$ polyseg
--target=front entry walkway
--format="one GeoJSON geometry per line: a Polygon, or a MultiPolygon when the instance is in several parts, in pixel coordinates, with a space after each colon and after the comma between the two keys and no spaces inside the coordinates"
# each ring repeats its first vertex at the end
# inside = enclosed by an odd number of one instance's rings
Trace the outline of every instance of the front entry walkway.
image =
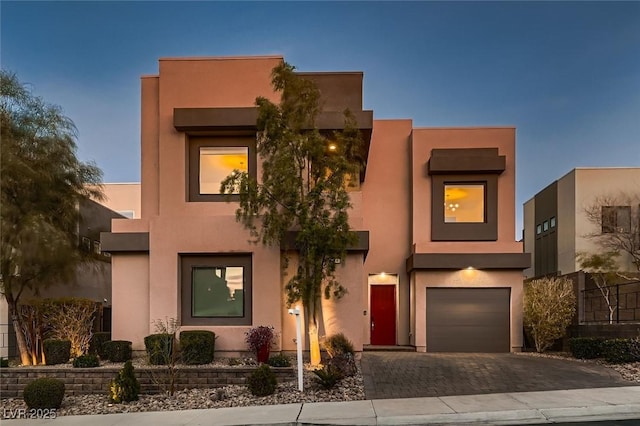
{"type": "Polygon", "coordinates": [[[520,354],[472,354],[454,353],[440,354],[397,352],[363,352],[361,364],[364,380],[366,399],[403,398],[517,392],[593,388],[638,385],[623,379],[616,371],[594,363],[569,359],[565,360],[520,354]]]}

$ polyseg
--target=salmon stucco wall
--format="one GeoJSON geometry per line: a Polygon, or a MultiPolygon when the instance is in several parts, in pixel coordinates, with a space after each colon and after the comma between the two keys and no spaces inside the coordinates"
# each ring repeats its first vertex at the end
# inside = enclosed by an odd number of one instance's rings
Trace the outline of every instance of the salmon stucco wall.
{"type": "Polygon", "coordinates": [[[397,345],[410,345],[411,332],[409,315],[410,297],[410,288],[405,262],[410,253],[411,243],[411,220],[409,207],[411,203],[410,151],[410,136],[412,128],[412,120],[375,120],[369,153],[366,179],[362,186],[363,210],[363,227],[370,231],[369,242],[369,250],[365,262],[365,273],[363,279],[363,292],[365,296],[363,309],[368,311],[363,323],[365,343],[370,343],[369,281],[368,276],[383,273],[398,275],[397,297],[398,301],[397,336],[397,345]]]}
{"type": "Polygon", "coordinates": [[[424,253],[460,253],[464,252],[475,253],[499,253],[522,252],[522,244],[515,241],[515,128],[423,128],[414,130],[412,136],[412,168],[413,204],[412,209],[413,225],[412,238],[415,252],[424,253]],[[498,241],[490,242],[483,241],[475,242],[453,241],[449,242],[431,241],[431,201],[432,195],[431,180],[427,172],[427,162],[430,158],[432,149],[446,149],[449,148],[498,148],[498,154],[506,157],[506,169],[498,176],[498,241]]]}
{"type": "MultiPolygon", "coordinates": [[[[363,304],[364,297],[361,284],[363,277],[363,253],[350,253],[346,258],[336,269],[336,279],[346,290],[346,294],[340,298],[321,299],[322,310],[319,316],[319,338],[326,337],[338,333],[343,333],[353,344],[356,351],[362,351],[363,342],[361,325],[363,316],[363,312],[360,308],[363,304]]],[[[283,271],[282,282],[282,302],[283,310],[281,342],[283,350],[292,351],[296,350],[296,327],[295,318],[289,314],[286,305],[286,295],[285,286],[297,268],[298,258],[296,252],[287,252],[288,260],[287,270],[283,271]]],[[[305,317],[301,302],[296,302],[292,307],[300,308],[302,323],[304,329],[305,317]]],[[[307,330],[302,329],[302,340],[303,348],[308,348],[307,330]]]]}
{"type": "Polygon", "coordinates": [[[149,292],[150,288],[149,281],[149,256],[145,254],[120,254],[112,257],[112,339],[117,340],[127,340],[133,342],[133,350],[144,350],[144,337],[153,332],[149,314],[149,292]]]}

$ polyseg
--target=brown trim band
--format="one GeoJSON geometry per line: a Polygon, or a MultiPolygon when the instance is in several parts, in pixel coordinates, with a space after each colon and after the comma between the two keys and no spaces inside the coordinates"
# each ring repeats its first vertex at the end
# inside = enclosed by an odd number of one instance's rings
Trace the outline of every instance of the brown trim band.
{"type": "MultiPolygon", "coordinates": [[[[259,110],[255,107],[230,107],[228,108],[174,108],[174,126],[176,130],[186,132],[212,130],[255,130],[259,110]]],[[[318,115],[315,126],[320,130],[335,130],[344,128],[344,113],[336,111],[327,111],[318,115]]],[[[373,126],[373,110],[365,111],[352,111],[360,130],[371,130],[373,126]]]]}
{"type": "Polygon", "coordinates": [[[149,232],[130,232],[122,233],[102,232],[100,235],[101,247],[102,251],[111,253],[122,252],[149,252],[149,232]]]}
{"type": "Polygon", "coordinates": [[[506,169],[506,157],[498,155],[498,148],[462,148],[460,149],[433,149],[428,164],[428,172],[430,175],[441,174],[476,174],[480,173],[484,174],[491,173],[500,174],[506,169]]]}
{"type": "MultiPolygon", "coordinates": [[[[352,245],[347,248],[347,252],[363,252],[367,253],[369,250],[369,231],[354,231],[357,235],[358,241],[353,245],[352,245]]],[[[284,239],[281,243],[281,250],[296,250],[296,239],[299,231],[288,231],[286,234],[284,239]]]]}
{"type": "Polygon", "coordinates": [[[407,272],[412,272],[413,270],[434,269],[463,269],[471,267],[475,269],[510,269],[521,270],[529,268],[531,263],[531,258],[529,253],[413,253],[406,261],[407,272]]]}

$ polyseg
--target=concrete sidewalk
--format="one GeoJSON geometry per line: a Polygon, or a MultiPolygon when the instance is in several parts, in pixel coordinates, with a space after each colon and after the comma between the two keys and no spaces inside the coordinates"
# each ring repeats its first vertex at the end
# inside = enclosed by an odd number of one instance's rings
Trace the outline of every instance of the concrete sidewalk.
{"type": "Polygon", "coordinates": [[[312,403],[198,410],[60,417],[52,420],[13,420],[2,422],[11,426],[34,425],[84,425],[97,426],[150,425],[156,426],[169,425],[339,425],[376,425],[475,424],[510,425],[609,420],[640,419],[640,386],[511,393],[395,399],[387,399],[329,403],[312,403]]]}

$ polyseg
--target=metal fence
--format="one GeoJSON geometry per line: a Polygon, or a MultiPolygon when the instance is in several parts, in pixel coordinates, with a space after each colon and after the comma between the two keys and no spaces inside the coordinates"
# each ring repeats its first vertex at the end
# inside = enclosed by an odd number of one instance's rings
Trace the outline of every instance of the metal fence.
{"type": "Polygon", "coordinates": [[[582,309],[581,322],[586,323],[608,323],[612,324],[640,322],[640,281],[633,282],[608,286],[601,289],[597,287],[586,289],[581,291],[581,305],[582,309]]]}

